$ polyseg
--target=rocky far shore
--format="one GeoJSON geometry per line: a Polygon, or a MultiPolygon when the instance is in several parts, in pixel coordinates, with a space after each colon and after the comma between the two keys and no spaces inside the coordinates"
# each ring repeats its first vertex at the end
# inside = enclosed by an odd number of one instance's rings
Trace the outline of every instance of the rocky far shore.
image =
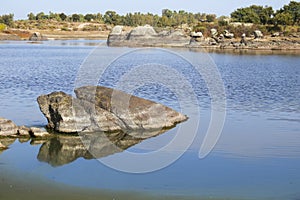
{"type": "Polygon", "coordinates": [[[79,39],[107,39],[108,46],[116,46],[120,47],[124,46],[131,47],[178,47],[189,48],[224,49],[239,49],[262,50],[300,50],[300,32],[293,33],[288,36],[283,36],[281,32],[276,32],[271,35],[263,35],[261,31],[257,30],[249,35],[243,34],[238,36],[226,30],[223,33],[214,28],[210,30],[210,34],[205,36],[200,32],[192,32],[181,29],[167,30],[167,29],[157,32],[152,26],[148,25],[135,27],[124,27],[119,25],[100,31],[80,31],[37,30],[33,32],[22,30],[13,29],[5,32],[0,33],[0,40],[24,40],[33,41],[56,40],[79,39]]]}
{"type": "Polygon", "coordinates": [[[233,34],[226,30],[222,33],[220,33],[215,29],[210,29],[210,36],[206,37],[205,38],[201,32],[192,32],[188,35],[182,30],[166,31],[156,32],[154,28],[148,25],[140,26],[128,31],[125,31],[123,26],[115,26],[109,34],[107,42],[108,46],[117,46],[140,47],[176,47],[199,48],[234,49],[275,50],[300,50],[300,34],[295,33],[290,37],[284,37],[279,33],[275,33],[271,36],[264,36],[261,31],[257,30],[250,36],[246,36],[246,34],[241,35],[239,38],[235,38],[233,34]]]}

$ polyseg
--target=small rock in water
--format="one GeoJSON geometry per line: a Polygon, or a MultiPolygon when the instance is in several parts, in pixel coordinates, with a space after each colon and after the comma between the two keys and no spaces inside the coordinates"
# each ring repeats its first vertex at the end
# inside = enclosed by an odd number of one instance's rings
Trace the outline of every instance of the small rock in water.
{"type": "Polygon", "coordinates": [[[29,132],[34,136],[32,137],[43,137],[51,135],[46,131],[40,128],[35,127],[31,127],[29,132]]]}
{"type": "Polygon", "coordinates": [[[4,136],[15,135],[17,133],[18,129],[18,127],[10,120],[3,118],[0,117],[0,136],[4,136]]]}

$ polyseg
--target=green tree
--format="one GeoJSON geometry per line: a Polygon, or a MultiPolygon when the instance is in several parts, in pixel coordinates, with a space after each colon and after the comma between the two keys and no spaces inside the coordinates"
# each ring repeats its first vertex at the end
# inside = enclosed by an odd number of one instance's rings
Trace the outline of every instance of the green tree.
{"type": "Polygon", "coordinates": [[[73,22],[79,22],[80,20],[80,15],[78,14],[72,14],[71,18],[73,22]]]}
{"type": "Polygon", "coordinates": [[[10,27],[12,27],[14,23],[14,19],[12,18],[14,18],[14,14],[6,14],[1,16],[0,17],[0,23],[2,23],[10,27]]]}
{"type": "Polygon", "coordinates": [[[252,6],[244,8],[240,8],[231,13],[231,19],[232,17],[234,21],[248,23],[262,24],[266,24],[271,22],[271,19],[274,14],[273,8],[271,7],[266,7],[254,5],[252,5],[252,6]]]}
{"type": "Polygon", "coordinates": [[[39,20],[48,19],[48,16],[43,13],[45,12],[41,12],[36,15],[36,20],[39,20]]]}
{"type": "Polygon", "coordinates": [[[36,17],[32,12],[27,15],[29,21],[30,20],[36,20],[36,17]]]}
{"type": "Polygon", "coordinates": [[[209,22],[214,22],[216,19],[217,18],[215,14],[210,14],[206,15],[206,21],[209,22]]]}
{"type": "Polygon", "coordinates": [[[84,17],[85,20],[87,21],[91,21],[95,20],[96,16],[93,14],[86,14],[84,17]]]}
{"type": "Polygon", "coordinates": [[[63,13],[60,13],[59,16],[62,21],[65,21],[67,19],[67,15],[63,13]]]}
{"type": "Polygon", "coordinates": [[[115,25],[120,24],[118,23],[122,20],[120,20],[120,16],[114,11],[108,11],[104,14],[103,18],[105,23],[107,24],[111,24],[115,25]]]}
{"type": "Polygon", "coordinates": [[[101,13],[97,13],[95,16],[95,20],[99,22],[103,22],[103,17],[101,13]]]}
{"type": "Polygon", "coordinates": [[[292,25],[293,23],[293,17],[290,13],[286,12],[284,12],[276,14],[273,20],[274,20],[274,24],[277,25],[292,25]]]}
{"type": "Polygon", "coordinates": [[[221,26],[227,26],[229,23],[228,17],[224,16],[220,16],[218,19],[218,25],[221,26]]]}
{"type": "Polygon", "coordinates": [[[160,21],[160,25],[163,27],[171,26],[171,22],[169,18],[166,16],[162,16],[160,21]]]}
{"type": "Polygon", "coordinates": [[[272,18],[274,15],[275,14],[273,8],[271,7],[266,6],[258,13],[261,23],[265,25],[265,24],[269,24],[272,23],[272,18]]]}
{"type": "Polygon", "coordinates": [[[52,20],[60,21],[61,19],[58,13],[49,12],[49,14],[48,18],[52,20]]]}
{"type": "Polygon", "coordinates": [[[291,14],[289,15],[293,17],[292,18],[291,20],[293,25],[300,25],[300,2],[292,1],[287,5],[284,5],[284,7],[278,11],[277,11],[276,15],[280,13],[281,13],[288,14],[286,13],[291,14]]]}
{"type": "Polygon", "coordinates": [[[173,12],[171,10],[167,9],[163,9],[162,12],[162,16],[164,16],[168,18],[171,18],[173,14],[173,12]]]}

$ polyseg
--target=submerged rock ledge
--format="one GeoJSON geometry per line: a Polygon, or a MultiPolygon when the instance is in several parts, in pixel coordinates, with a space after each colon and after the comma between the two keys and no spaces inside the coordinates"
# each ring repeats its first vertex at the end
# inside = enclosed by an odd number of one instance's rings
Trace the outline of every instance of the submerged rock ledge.
{"type": "Polygon", "coordinates": [[[76,98],[63,92],[56,92],[38,97],[38,101],[40,109],[47,119],[48,123],[47,127],[52,130],[63,133],[94,132],[101,131],[105,132],[143,130],[155,130],[159,129],[170,128],[181,122],[186,121],[188,117],[170,108],[158,103],[131,95],[121,91],[101,86],[85,86],[80,88],[75,89],[76,98]]]}

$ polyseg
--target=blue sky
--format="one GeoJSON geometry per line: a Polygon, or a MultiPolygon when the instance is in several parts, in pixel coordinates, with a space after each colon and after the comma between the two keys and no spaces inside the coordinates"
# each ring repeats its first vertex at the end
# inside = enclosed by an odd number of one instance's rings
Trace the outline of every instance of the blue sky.
{"type": "Polygon", "coordinates": [[[42,12],[49,13],[49,11],[56,12],[63,12],[67,14],[78,13],[86,14],[87,13],[103,13],[108,10],[114,10],[121,14],[124,14],[128,12],[142,12],[144,13],[149,12],[157,14],[161,14],[161,10],[165,8],[173,10],[179,10],[181,9],[192,12],[211,13],[217,14],[218,16],[225,15],[229,16],[231,12],[238,8],[248,6],[253,4],[260,5],[267,5],[271,6],[275,9],[281,8],[284,4],[288,4],[291,0],[217,0],[146,0],[111,0],[107,1],[87,0],[15,0],[1,0],[0,15],[4,14],[13,13],[15,14],[15,19],[23,19],[27,18],[27,14],[31,12],[35,13],[42,12]]]}

